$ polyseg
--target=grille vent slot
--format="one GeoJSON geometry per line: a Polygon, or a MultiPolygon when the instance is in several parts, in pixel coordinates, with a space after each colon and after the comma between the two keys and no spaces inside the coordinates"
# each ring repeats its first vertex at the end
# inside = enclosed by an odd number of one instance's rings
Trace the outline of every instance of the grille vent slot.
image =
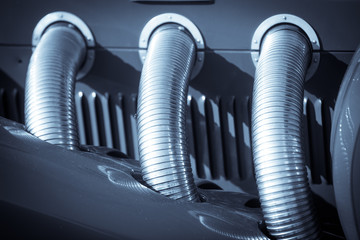
{"type": "Polygon", "coordinates": [[[189,95],[188,100],[189,115],[188,116],[188,133],[191,157],[196,175],[201,178],[212,179],[219,179],[223,177],[226,179],[235,179],[244,180],[253,176],[250,142],[250,125],[249,102],[248,98],[241,99],[233,97],[219,97],[214,100],[202,96],[197,99],[189,95]]]}
{"type": "MultiPolygon", "coordinates": [[[[250,146],[251,142],[250,133],[251,105],[248,97],[241,98],[232,96],[223,96],[210,99],[203,95],[189,96],[187,102],[188,112],[187,121],[188,139],[194,175],[200,178],[215,180],[229,180],[235,185],[252,185],[254,180],[252,159],[250,146]]],[[[75,96],[80,138],[81,144],[110,147],[118,149],[133,158],[138,159],[136,116],[137,95],[133,94],[128,95],[120,93],[111,95],[107,93],[103,94],[98,93],[83,83],[77,90],[75,96]]],[[[313,97],[304,97],[304,124],[303,128],[305,147],[306,161],[311,170],[312,184],[332,184],[330,151],[329,151],[332,109],[328,101],[313,97]]],[[[20,123],[24,123],[23,91],[16,88],[0,88],[0,116],[13,120],[20,123]]]]}
{"type": "Polygon", "coordinates": [[[79,129],[80,143],[85,145],[104,146],[118,149],[132,158],[138,159],[137,132],[135,117],[136,109],[136,95],[124,95],[120,93],[116,95],[100,94],[91,89],[84,87],[75,94],[76,107],[79,129]]]}

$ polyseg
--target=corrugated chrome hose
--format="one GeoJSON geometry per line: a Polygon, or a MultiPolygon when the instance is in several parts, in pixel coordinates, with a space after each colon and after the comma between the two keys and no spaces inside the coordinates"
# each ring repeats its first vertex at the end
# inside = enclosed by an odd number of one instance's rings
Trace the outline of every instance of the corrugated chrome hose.
{"type": "Polygon", "coordinates": [[[194,65],[196,51],[196,47],[192,38],[188,32],[181,26],[176,24],[166,24],[161,26],[155,31],[151,37],[145,62],[143,68],[140,83],[138,101],[138,110],[137,115],[139,150],[143,180],[148,184],[156,191],[172,199],[178,199],[192,201],[198,201],[198,196],[197,189],[194,182],[189,156],[186,134],[186,103],[189,79],[194,65]]]}
{"type": "Polygon", "coordinates": [[[312,55],[312,50],[308,38],[298,27],[283,24],[275,27],[266,34],[262,42],[260,57],[256,71],[253,92],[252,115],[252,139],[254,163],[256,174],[256,178],[264,219],[270,234],[278,239],[318,239],[319,233],[311,193],[308,181],[302,139],[302,121],[304,86],[304,80],[312,55]]]}
{"type": "Polygon", "coordinates": [[[84,61],[86,53],[86,44],[81,33],[70,25],[60,23],[52,26],[44,33],[31,58],[28,69],[25,90],[25,126],[28,131],[39,138],[50,143],[70,149],[77,149],[79,144],[76,115],[75,113],[74,94],[75,81],[77,73],[84,61]]]}

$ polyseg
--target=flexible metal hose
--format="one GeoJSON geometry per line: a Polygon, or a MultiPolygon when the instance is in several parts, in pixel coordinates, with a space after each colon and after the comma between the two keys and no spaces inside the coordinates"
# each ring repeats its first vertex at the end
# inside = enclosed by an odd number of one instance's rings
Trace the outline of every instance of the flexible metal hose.
{"type": "Polygon", "coordinates": [[[195,59],[196,47],[192,38],[188,32],[181,26],[176,24],[166,24],[159,27],[153,34],[150,40],[147,56],[142,71],[139,90],[137,120],[140,161],[141,165],[143,180],[155,190],[164,195],[174,199],[181,199],[190,201],[194,201],[198,200],[198,196],[192,173],[190,162],[186,136],[186,103],[189,79],[195,59]]]}
{"type": "Polygon", "coordinates": [[[81,34],[71,25],[59,23],[52,26],[44,33],[31,58],[28,69],[25,90],[25,126],[28,131],[39,138],[50,143],[70,149],[77,149],[79,144],[76,115],[75,112],[74,95],[75,79],[78,71],[84,61],[86,53],[86,44],[81,34]]]}
{"type": "Polygon", "coordinates": [[[310,187],[308,183],[302,139],[302,125],[301,121],[303,109],[304,80],[311,58],[311,48],[308,38],[297,26],[283,24],[275,27],[266,34],[262,42],[259,60],[256,70],[253,92],[252,115],[252,136],[253,152],[256,178],[264,219],[270,234],[279,239],[318,239],[318,227],[314,211],[310,187]]]}

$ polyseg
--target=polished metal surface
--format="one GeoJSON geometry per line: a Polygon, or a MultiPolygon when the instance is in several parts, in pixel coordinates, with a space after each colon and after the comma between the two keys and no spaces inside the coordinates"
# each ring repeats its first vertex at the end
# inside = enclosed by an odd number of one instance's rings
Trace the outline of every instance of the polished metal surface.
{"type": "Polygon", "coordinates": [[[57,12],[52,12],[46,15],[39,21],[34,29],[32,37],[32,45],[34,48],[38,45],[41,38],[44,33],[48,28],[48,27],[52,25],[60,22],[64,22],[69,23],[77,28],[82,35],[86,42],[88,49],[86,54],[86,58],[80,68],[76,76],[76,79],[80,79],[87,75],[91,69],[94,63],[95,57],[95,53],[94,48],[96,44],[95,39],[90,29],[82,19],[71,13],[63,11],[55,11],[57,12]]]}
{"type": "Polygon", "coordinates": [[[266,35],[261,45],[261,51],[259,60],[256,70],[253,93],[252,114],[252,135],[253,153],[256,178],[263,214],[269,233],[277,239],[318,239],[318,228],[304,160],[305,159],[301,134],[304,88],[304,80],[311,56],[311,46],[306,36],[298,27],[283,24],[273,28],[266,35]]]}
{"type": "Polygon", "coordinates": [[[345,235],[347,239],[360,239],[360,176],[359,172],[360,166],[360,110],[359,106],[360,98],[360,46],[355,53],[345,75],[339,91],[336,103],[332,125],[331,140],[331,150],[333,169],[333,182],[337,209],[345,235]]]}
{"type": "Polygon", "coordinates": [[[28,131],[39,138],[50,143],[72,149],[76,149],[79,144],[74,99],[74,91],[76,75],[81,65],[84,61],[86,53],[86,44],[80,32],[79,32],[70,25],[64,23],[52,26],[44,33],[31,58],[28,69],[25,90],[25,124],[28,131]]]}
{"type": "Polygon", "coordinates": [[[173,23],[180,25],[186,29],[195,41],[197,53],[195,63],[192,70],[191,75],[191,79],[195,78],[200,72],[203,66],[205,55],[204,51],[205,49],[205,44],[204,40],[200,31],[194,23],[184,16],[174,13],[164,13],[154,17],[146,24],[141,32],[139,40],[139,52],[140,60],[144,63],[147,54],[147,50],[149,46],[149,43],[151,36],[155,30],[162,25],[166,24],[173,23]]]}
{"type": "Polygon", "coordinates": [[[173,199],[180,199],[192,201],[196,201],[198,196],[192,173],[186,135],[186,101],[188,90],[188,84],[192,68],[194,64],[196,47],[193,40],[186,30],[182,26],[175,24],[165,24],[154,32],[150,42],[146,59],[143,67],[139,89],[137,117],[139,151],[143,180],[147,182],[152,188],[160,193],[173,199]]]}
{"type": "Polygon", "coordinates": [[[320,45],[320,41],[315,31],[311,26],[311,25],[301,18],[291,14],[283,13],[285,14],[278,14],[270,17],[265,20],[259,25],[254,34],[252,38],[251,45],[251,51],[252,49],[251,56],[254,64],[256,67],[259,60],[260,49],[262,41],[269,29],[280,24],[290,24],[296,26],[301,29],[310,41],[310,43],[312,50],[312,55],[310,65],[307,70],[305,79],[308,80],[314,75],[318,68],[320,61],[320,53],[318,52],[321,48],[320,45]]]}

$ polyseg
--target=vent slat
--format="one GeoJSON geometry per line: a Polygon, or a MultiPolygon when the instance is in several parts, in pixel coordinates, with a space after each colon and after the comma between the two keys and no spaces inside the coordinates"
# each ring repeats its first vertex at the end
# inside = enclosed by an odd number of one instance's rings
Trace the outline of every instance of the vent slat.
{"type": "Polygon", "coordinates": [[[253,171],[252,152],[251,148],[250,125],[251,117],[250,113],[249,98],[242,99],[236,98],[234,104],[234,114],[236,134],[236,145],[239,167],[238,172],[239,170],[239,176],[241,180],[244,180],[254,176],[253,171]]]}
{"type": "Polygon", "coordinates": [[[302,121],[303,125],[302,130],[303,141],[305,154],[305,162],[310,168],[311,166],[311,156],[312,158],[310,146],[311,143],[310,138],[310,134],[309,132],[310,130],[308,125],[310,124],[309,120],[308,107],[309,109],[308,105],[309,99],[306,97],[304,97],[303,102],[303,117],[302,121]]]}
{"type": "Polygon", "coordinates": [[[114,127],[115,125],[117,129],[118,143],[116,147],[122,152],[126,154],[128,154],[127,149],[127,144],[126,140],[125,131],[124,116],[123,95],[120,93],[119,93],[115,103],[115,113],[116,117],[115,118],[115,122],[113,125],[114,127]]]}
{"type": "Polygon", "coordinates": [[[124,131],[126,142],[127,151],[126,151],[129,156],[130,157],[137,160],[139,159],[138,146],[137,139],[137,135],[136,112],[137,96],[134,94],[129,96],[123,97],[123,103],[124,123],[124,127],[125,131],[124,131]]]}
{"type": "Polygon", "coordinates": [[[85,143],[83,144],[92,145],[93,145],[92,130],[91,122],[91,118],[88,99],[85,94],[84,94],[81,99],[81,106],[83,117],[83,121],[85,133],[85,143]]]}
{"type": "Polygon", "coordinates": [[[190,95],[188,95],[187,100],[187,114],[186,118],[187,126],[186,125],[187,132],[188,146],[189,150],[190,160],[192,168],[193,175],[196,177],[200,177],[199,174],[197,166],[196,157],[196,152],[195,148],[196,144],[194,137],[194,131],[192,111],[192,96],[190,95]]]}
{"type": "Polygon", "coordinates": [[[220,177],[225,175],[224,165],[222,163],[223,161],[221,135],[221,130],[219,110],[219,97],[214,100],[208,99],[205,100],[205,114],[206,124],[207,138],[209,153],[208,155],[211,174],[213,179],[219,179],[220,177]]]}
{"type": "Polygon", "coordinates": [[[103,135],[104,140],[102,140],[106,143],[101,143],[101,146],[105,146],[111,148],[113,148],[113,146],[112,129],[110,119],[110,111],[109,98],[109,94],[107,93],[106,92],[103,96],[99,97],[101,105],[101,108],[102,112],[97,114],[99,115],[97,116],[101,116],[102,120],[102,125],[104,132],[104,137],[103,135]],[[102,113],[102,117],[101,115],[102,113]]]}
{"type": "Polygon", "coordinates": [[[138,142],[137,137],[138,139],[137,124],[136,116],[137,110],[137,97],[136,95],[132,95],[131,98],[131,111],[130,118],[131,128],[133,139],[132,137],[133,145],[134,155],[133,155],[138,161],[139,157],[138,142]]]}
{"type": "Polygon", "coordinates": [[[327,100],[323,100],[322,108],[321,115],[322,113],[323,139],[324,143],[323,148],[325,153],[324,172],[326,180],[328,184],[332,184],[332,160],[330,150],[330,145],[331,127],[331,123],[332,109],[329,104],[327,100]]]}
{"type": "Polygon", "coordinates": [[[86,134],[84,118],[84,111],[82,101],[83,103],[84,93],[81,91],[80,91],[75,94],[75,101],[77,120],[78,124],[78,128],[80,144],[84,145],[87,143],[86,138],[86,134]]]}
{"type": "Polygon", "coordinates": [[[98,123],[96,106],[97,96],[96,92],[92,92],[88,98],[87,97],[89,107],[90,119],[91,129],[92,141],[92,145],[96,146],[100,146],[100,142],[98,128],[98,123]]]}
{"type": "Polygon", "coordinates": [[[315,110],[313,105],[309,98],[307,101],[306,108],[306,113],[307,129],[309,152],[308,151],[309,155],[308,163],[310,167],[311,171],[311,175],[312,183],[316,183],[320,184],[321,182],[320,176],[316,173],[320,172],[317,169],[316,161],[314,161],[317,157],[317,148],[314,148],[314,144],[316,144],[316,142],[314,143],[316,136],[312,136],[315,134],[315,130],[312,124],[315,120],[315,110]]]}
{"type": "Polygon", "coordinates": [[[200,142],[197,143],[200,144],[200,150],[199,154],[204,170],[204,178],[208,179],[212,179],[212,177],[211,168],[212,168],[209,155],[209,147],[208,140],[209,138],[207,128],[205,104],[206,102],[206,97],[203,95],[196,99],[197,106],[198,111],[196,113],[198,117],[199,129],[198,127],[199,133],[199,138],[200,142]]]}
{"type": "Polygon", "coordinates": [[[220,103],[220,114],[222,134],[222,142],[224,163],[225,173],[225,177],[228,179],[239,178],[238,170],[239,168],[237,159],[238,159],[237,155],[236,144],[235,128],[234,111],[234,101],[235,97],[231,96],[226,96],[221,98],[220,103]]]}
{"type": "Polygon", "coordinates": [[[190,105],[191,111],[191,118],[193,134],[194,144],[194,149],[195,163],[197,172],[197,176],[200,178],[206,178],[203,153],[204,153],[204,148],[203,137],[201,134],[201,129],[200,131],[201,126],[199,112],[199,107],[197,102],[192,96],[190,105]]]}
{"type": "Polygon", "coordinates": [[[311,171],[312,183],[317,184],[321,184],[323,180],[328,180],[330,176],[329,170],[327,170],[328,161],[326,155],[326,147],[324,131],[323,107],[322,99],[316,99],[312,101],[308,98],[306,105],[307,132],[308,136],[307,136],[309,151],[309,158],[308,163],[310,167],[311,171]]]}

